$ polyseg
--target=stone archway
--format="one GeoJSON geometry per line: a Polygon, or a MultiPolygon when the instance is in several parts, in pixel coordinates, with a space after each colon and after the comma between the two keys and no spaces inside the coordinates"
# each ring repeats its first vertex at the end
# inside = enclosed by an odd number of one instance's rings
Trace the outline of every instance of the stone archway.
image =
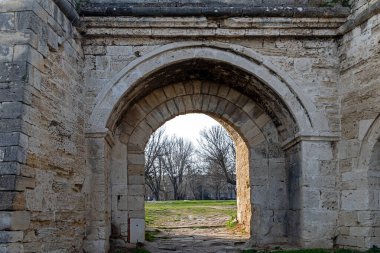
{"type": "Polygon", "coordinates": [[[380,191],[380,115],[378,115],[371,123],[361,143],[357,163],[353,170],[343,175],[343,183],[348,186],[342,191],[342,216],[348,213],[354,213],[355,224],[341,224],[349,229],[349,234],[354,236],[361,236],[362,240],[359,246],[363,248],[370,248],[379,244],[380,236],[372,228],[380,226],[380,205],[379,201],[380,191]],[[362,232],[358,235],[354,232],[360,229],[362,232]]]}
{"type": "Polygon", "coordinates": [[[102,90],[96,98],[96,103],[87,125],[87,132],[104,132],[106,128],[113,127],[119,115],[123,110],[123,106],[119,103],[124,95],[129,91],[137,92],[135,85],[144,80],[147,76],[168,66],[194,59],[201,59],[221,62],[237,68],[244,72],[254,76],[276,94],[291,112],[300,128],[300,132],[307,134],[315,133],[314,129],[320,134],[329,134],[328,124],[325,116],[320,113],[315,106],[288,75],[251,49],[242,46],[216,42],[181,42],[179,43],[174,43],[163,46],[130,63],[115,76],[102,90]]]}
{"type": "Polygon", "coordinates": [[[320,175],[314,169],[316,164],[332,158],[329,132],[326,120],[292,80],[251,50],[238,46],[219,43],[207,43],[190,42],[171,44],[158,49],[126,66],[103,90],[99,96],[87,126],[88,163],[89,168],[88,183],[92,189],[88,201],[88,234],[85,247],[92,252],[101,252],[108,248],[108,239],[111,233],[122,240],[129,240],[131,235],[129,228],[131,219],[142,219],[144,215],[143,204],[143,179],[144,147],[151,133],[166,121],[177,115],[193,112],[207,113],[222,121],[241,136],[235,140],[245,144],[247,148],[240,151],[241,156],[249,158],[241,166],[249,177],[241,190],[246,196],[240,206],[241,220],[250,227],[253,243],[258,244],[285,242],[313,247],[317,246],[330,247],[335,225],[330,222],[336,215],[336,211],[326,210],[319,203],[309,203],[309,195],[319,199],[324,189],[306,177],[311,172],[313,177],[320,175]],[[322,215],[328,218],[325,226],[315,233],[315,224],[308,219],[314,215],[322,215]],[[315,163],[308,162],[310,156],[316,159],[315,163]]]}
{"type": "MultiPolygon", "coordinates": [[[[237,148],[238,214],[240,221],[249,232],[251,224],[256,228],[250,231],[258,243],[283,242],[287,225],[285,221],[287,206],[287,182],[283,152],[280,148],[275,125],[267,114],[256,104],[250,99],[227,86],[195,80],[187,83],[178,83],[159,88],[134,103],[125,113],[117,130],[120,142],[126,144],[127,156],[127,182],[135,188],[144,189],[144,148],[151,134],[160,126],[168,120],[178,115],[196,112],[206,113],[229,126],[229,130],[234,132],[234,138],[237,148]],[[268,196],[273,196],[273,202],[268,204],[268,196]],[[257,198],[251,198],[252,194],[256,194],[257,198]],[[276,175],[269,178],[269,174],[276,175]]],[[[117,202],[113,206],[125,205],[133,208],[122,209],[130,219],[143,219],[144,209],[143,210],[144,194],[137,194],[129,191],[123,192],[112,192],[112,200],[117,202]]],[[[115,228],[123,221],[117,219],[112,219],[115,228]]],[[[118,167],[111,168],[111,173],[118,171],[118,167]]],[[[112,217],[120,217],[116,213],[112,217]]],[[[124,234],[125,238],[130,234],[124,234]]]]}
{"type": "Polygon", "coordinates": [[[380,113],[372,122],[369,127],[368,130],[365,135],[360,146],[359,157],[358,162],[356,167],[360,170],[367,170],[370,164],[370,160],[371,158],[370,154],[374,151],[376,143],[377,143],[380,138],[380,113]]]}

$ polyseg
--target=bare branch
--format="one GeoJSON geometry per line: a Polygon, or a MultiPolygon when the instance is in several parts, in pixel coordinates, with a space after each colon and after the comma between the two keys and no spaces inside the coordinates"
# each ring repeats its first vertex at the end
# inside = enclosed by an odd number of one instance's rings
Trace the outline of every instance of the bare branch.
{"type": "Polygon", "coordinates": [[[185,199],[185,188],[183,183],[185,174],[191,166],[192,162],[192,158],[194,150],[192,143],[176,136],[172,136],[166,143],[164,146],[163,167],[169,178],[173,188],[174,194],[174,199],[185,199]]]}
{"type": "Polygon", "coordinates": [[[226,182],[232,185],[236,185],[235,172],[236,157],[236,153],[234,144],[232,140],[224,128],[220,126],[212,126],[211,128],[201,131],[201,138],[198,140],[200,149],[198,153],[202,159],[208,166],[209,169],[218,170],[224,175],[226,182]]]}
{"type": "Polygon", "coordinates": [[[166,141],[165,128],[161,128],[153,133],[150,138],[146,146],[145,151],[145,175],[146,183],[154,195],[157,201],[159,199],[159,195],[161,187],[161,181],[163,173],[161,162],[162,161],[161,156],[163,156],[164,148],[166,141]]]}

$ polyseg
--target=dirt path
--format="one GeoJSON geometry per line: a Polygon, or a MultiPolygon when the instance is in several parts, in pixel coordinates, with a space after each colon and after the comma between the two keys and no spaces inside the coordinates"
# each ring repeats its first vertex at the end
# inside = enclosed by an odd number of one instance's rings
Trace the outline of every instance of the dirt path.
{"type": "Polygon", "coordinates": [[[146,249],[153,253],[182,252],[197,252],[201,253],[206,252],[220,253],[229,252],[229,253],[240,252],[249,237],[249,234],[240,233],[235,230],[227,229],[226,224],[229,218],[228,216],[216,217],[203,217],[199,214],[195,216],[191,216],[181,221],[175,222],[168,222],[158,227],[147,228],[153,232],[157,228],[160,232],[155,237],[157,238],[152,242],[146,242],[146,249]]]}

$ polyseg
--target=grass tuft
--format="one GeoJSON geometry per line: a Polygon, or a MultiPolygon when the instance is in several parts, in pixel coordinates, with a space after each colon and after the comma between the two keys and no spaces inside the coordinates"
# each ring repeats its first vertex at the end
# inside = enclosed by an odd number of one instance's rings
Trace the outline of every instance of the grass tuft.
{"type": "Polygon", "coordinates": [[[155,240],[156,238],[155,236],[161,232],[157,229],[153,231],[145,231],[145,240],[151,242],[155,240]]]}
{"type": "Polygon", "coordinates": [[[235,229],[238,224],[237,217],[237,216],[238,215],[234,214],[230,216],[232,217],[227,221],[226,225],[228,229],[235,229]]]}

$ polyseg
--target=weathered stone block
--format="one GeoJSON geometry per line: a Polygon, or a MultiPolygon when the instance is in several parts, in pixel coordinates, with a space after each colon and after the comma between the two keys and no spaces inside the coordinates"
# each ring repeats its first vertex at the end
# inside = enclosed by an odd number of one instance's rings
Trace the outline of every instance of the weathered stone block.
{"type": "Polygon", "coordinates": [[[21,231],[0,231],[0,243],[6,243],[19,242],[23,240],[23,234],[25,234],[21,231]]]}
{"type": "Polygon", "coordinates": [[[0,13],[0,30],[4,31],[9,30],[14,30],[15,28],[15,17],[14,13],[0,13]]]}
{"type": "Polygon", "coordinates": [[[0,199],[2,200],[0,203],[0,210],[23,210],[25,207],[25,196],[23,193],[15,192],[0,192],[0,199]]]}
{"type": "Polygon", "coordinates": [[[26,158],[25,155],[25,150],[18,146],[11,146],[7,147],[0,147],[0,161],[3,162],[19,162],[24,163],[26,158]]]}
{"type": "Polygon", "coordinates": [[[119,195],[117,198],[117,210],[121,211],[125,211],[129,210],[128,207],[128,195],[119,195]]]}
{"type": "Polygon", "coordinates": [[[348,236],[338,236],[337,240],[337,244],[342,246],[351,247],[365,248],[365,241],[364,237],[348,236]]]}
{"type": "MultiPolygon", "coordinates": [[[[84,47],[84,54],[89,55],[106,55],[107,51],[108,53],[108,46],[106,50],[106,47],[104,46],[88,46],[84,47]]],[[[117,54],[115,55],[119,55],[121,54],[117,54]]],[[[111,55],[110,53],[109,55],[111,55]]],[[[118,50],[118,47],[117,48],[118,50]]]]}
{"type": "Polygon", "coordinates": [[[17,102],[4,102],[0,103],[0,118],[11,119],[15,119],[20,117],[23,111],[22,104],[23,103],[17,102]]]}
{"type": "Polygon", "coordinates": [[[143,175],[139,176],[141,175],[129,175],[128,178],[128,184],[140,185],[145,183],[145,179],[143,175]]]}
{"type": "Polygon", "coordinates": [[[12,61],[13,55],[13,47],[8,46],[4,45],[0,45],[0,61],[4,62],[8,62],[12,61]]]}
{"type": "Polygon", "coordinates": [[[145,162],[145,158],[144,154],[128,154],[128,163],[134,165],[143,165],[145,162]]]}
{"type": "Polygon", "coordinates": [[[120,225],[120,234],[125,237],[128,237],[129,226],[128,223],[124,223],[120,225]]]}
{"type": "Polygon", "coordinates": [[[365,210],[368,208],[369,204],[369,195],[368,191],[364,190],[343,190],[341,199],[342,205],[342,209],[347,211],[352,210],[365,210]]]}
{"type": "Polygon", "coordinates": [[[142,196],[128,196],[127,199],[128,206],[128,210],[135,211],[141,210],[142,212],[144,209],[144,197],[142,196]]]}
{"type": "Polygon", "coordinates": [[[339,150],[338,157],[341,159],[353,158],[357,156],[359,150],[360,144],[358,140],[352,139],[354,140],[347,140],[339,142],[339,150]]]}
{"type": "Polygon", "coordinates": [[[24,95],[24,91],[22,86],[23,82],[24,81],[18,81],[14,83],[11,84],[14,84],[8,87],[10,88],[2,89],[2,91],[0,94],[0,102],[8,102],[25,101],[26,99],[24,95]]]}
{"type": "Polygon", "coordinates": [[[321,208],[329,210],[338,210],[339,198],[338,192],[334,191],[323,191],[321,195],[321,208]]]}
{"type": "Polygon", "coordinates": [[[380,211],[358,211],[357,213],[358,217],[358,221],[357,225],[364,226],[380,226],[380,215],[379,217],[380,211]]]}
{"type": "Polygon", "coordinates": [[[129,185],[128,188],[128,192],[130,196],[145,196],[145,185],[141,184],[143,185],[129,185]]]}
{"type": "Polygon", "coordinates": [[[16,186],[16,182],[17,176],[13,175],[1,175],[0,178],[0,189],[1,191],[10,190],[15,190],[16,186]]]}
{"type": "Polygon", "coordinates": [[[21,133],[17,132],[13,132],[15,133],[0,133],[0,142],[2,146],[15,146],[19,145],[19,142],[21,133]]]}
{"type": "Polygon", "coordinates": [[[107,70],[109,68],[110,64],[109,57],[107,56],[96,56],[96,70],[107,70]]]}
{"type": "Polygon", "coordinates": [[[3,253],[18,253],[23,252],[24,248],[24,245],[21,243],[8,243],[6,244],[0,244],[0,252],[3,253]]]}
{"type": "Polygon", "coordinates": [[[338,212],[334,211],[318,209],[307,209],[303,210],[303,219],[309,224],[311,224],[318,225],[322,231],[323,230],[333,232],[324,227],[328,225],[335,227],[337,223],[338,217],[338,212]],[[320,224],[324,224],[323,226],[320,224]]]}
{"type": "Polygon", "coordinates": [[[362,237],[360,236],[370,237],[374,236],[374,228],[368,227],[350,227],[350,234],[351,236],[355,236],[362,237]]]}
{"type": "Polygon", "coordinates": [[[319,208],[320,206],[320,191],[316,189],[305,189],[305,190],[303,193],[303,208],[319,208]]]}
{"type": "MultiPolygon", "coordinates": [[[[19,175],[20,173],[20,164],[16,162],[1,162],[0,165],[0,174],[3,175],[19,175]]],[[[0,153],[0,160],[5,158],[2,156],[5,155],[4,153],[0,153]]]]}
{"type": "Polygon", "coordinates": [[[16,59],[18,60],[13,60],[13,62],[0,62],[0,82],[23,81],[26,81],[27,79],[26,66],[26,62],[21,60],[24,60],[22,59],[16,59]]]}
{"type": "Polygon", "coordinates": [[[127,213],[129,213],[129,217],[144,219],[145,219],[145,210],[139,210],[133,211],[135,210],[131,210],[127,213]]]}
{"type": "Polygon", "coordinates": [[[26,211],[15,211],[13,212],[0,212],[0,230],[24,230],[28,228],[29,228],[30,222],[30,213],[26,211]]]}
{"type": "Polygon", "coordinates": [[[102,253],[106,251],[107,251],[108,246],[106,240],[86,240],[83,247],[85,251],[85,252],[102,253]]]}
{"type": "Polygon", "coordinates": [[[4,133],[8,132],[9,133],[16,132],[20,132],[22,129],[21,123],[21,119],[19,118],[13,119],[15,118],[2,118],[0,122],[0,132],[4,133]]]}
{"type": "Polygon", "coordinates": [[[50,51],[56,52],[58,48],[58,45],[59,37],[54,30],[53,30],[49,27],[47,30],[47,46],[48,46],[50,51]]]}
{"type": "Polygon", "coordinates": [[[358,214],[354,211],[340,211],[339,214],[339,224],[346,226],[354,226],[358,224],[358,214]]]}

